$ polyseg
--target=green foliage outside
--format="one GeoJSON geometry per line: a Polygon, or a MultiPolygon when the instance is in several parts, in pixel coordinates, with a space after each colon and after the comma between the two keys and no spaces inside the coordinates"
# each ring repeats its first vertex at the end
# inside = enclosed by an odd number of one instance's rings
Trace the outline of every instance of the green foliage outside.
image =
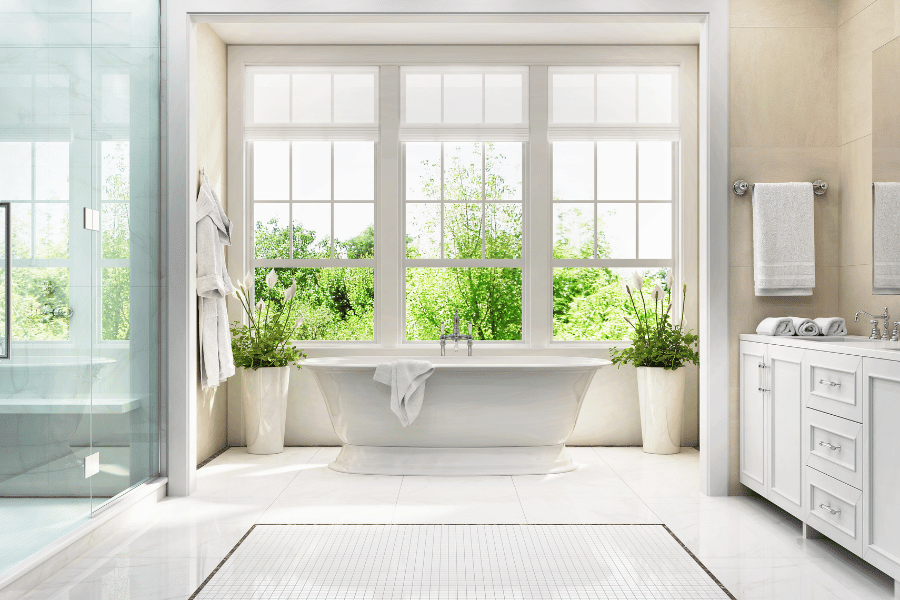
{"type": "MultiPolygon", "coordinates": [[[[480,340],[522,340],[522,274],[519,268],[415,268],[406,269],[406,335],[409,340],[438,340],[441,321],[452,327],[454,309],[459,309],[461,323],[473,322],[473,336],[480,340]]],[[[484,203],[481,203],[481,143],[473,143],[456,154],[448,153],[444,167],[444,259],[509,259],[522,257],[523,237],[521,202],[501,202],[519,182],[505,182],[499,166],[506,159],[490,143],[485,144],[484,203]]],[[[290,316],[304,318],[297,339],[316,340],[374,340],[374,268],[280,268],[275,270],[282,287],[296,279],[299,294],[290,316]]],[[[636,321],[639,313],[621,285],[632,275],[632,269],[600,268],[554,268],[553,273],[553,335],[555,340],[621,340],[633,338],[634,332],[624,317],[636,321]]],[[[419,209],[408,218],[406,254],[408,259],[440,258],[441,220],[440,164],[423,161],[420,186],[430,204],[419,203],[419,209]]],[[[594,258],[593,215],[582,215],[574,208],[557,220],[552,253],[555,259],[594,258]]],[[[273,220],[266,223],[256,222],[256,258],[288,258],[290,231],[273,220]]],[[[315,233],[302,227],[302,214],[294,216],[294,258],[329,258],[328,242],[315,243],[315,233]]],[[[356,258],[374,258],[374,228],[370,227],[350,240],[335,240],[335,255],[356,258]]],[[[278,303],[284,301],[265,286],[266,269],[256,270],[255,296],[278,303]]],[[[647,287],[663,283],[669,271],[664,267],[641,270],[647,287]]],[[[601,216],[597,233],[597,258],[610,258],[610,250],[601,216]]]]}

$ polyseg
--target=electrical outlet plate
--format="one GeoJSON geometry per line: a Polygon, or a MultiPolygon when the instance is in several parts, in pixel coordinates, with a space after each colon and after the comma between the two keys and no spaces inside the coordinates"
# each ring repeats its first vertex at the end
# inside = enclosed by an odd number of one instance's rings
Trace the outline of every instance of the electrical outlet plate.
{"type": "Polygon", "coordinates": [[[86,479],[100,472],[100,460],[99,451],[86,457],[84,461],[85,479],[86,479]]]}

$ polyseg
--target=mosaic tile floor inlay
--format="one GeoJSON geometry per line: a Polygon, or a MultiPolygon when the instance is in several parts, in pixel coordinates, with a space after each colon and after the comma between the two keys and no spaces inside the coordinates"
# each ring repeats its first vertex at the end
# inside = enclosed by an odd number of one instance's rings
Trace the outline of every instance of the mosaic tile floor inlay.
{"type": "Polygon", "coordinates": [[[303,599],[493,599],[610,599],[697,600],[734,598],[681,544],[664,525],[257,525],[252,528],[191,598],[196,600],[303,599]]]}

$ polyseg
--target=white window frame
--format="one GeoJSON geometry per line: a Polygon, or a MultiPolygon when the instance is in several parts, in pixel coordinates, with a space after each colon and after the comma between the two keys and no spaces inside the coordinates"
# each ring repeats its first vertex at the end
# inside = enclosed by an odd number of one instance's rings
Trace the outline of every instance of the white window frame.
{"type": "MultiPolygon", "coordinates": [[[[621,341],[552,341],[552,212],[549,128],[548,68],[554,66],[589,66],[612,65],[671,66],[680,68],[679,122],[684,136],[680,145],[679,206],[673,208],[673,244],[677,244],[675,276],[696,291],[698,278],[698,58],[696,46],[414,46],[236,46],[229,49],[228,105],[229,189],[247,191],[248,177],[245,166],[246,142],[243,107],[245,67],[258,65],[379,66],[379,133],[376,152],[375,342],[299,341],[304,348],[394,348],[432,348],[434,341],[405,341],[404,229],[400,99],[400,66],[455,65],[505,65],[528,66],[528,102],[530,137],[525,150],[523,209],[524,234],[523,239],[523,341],[477,342],[487,353],[587,346],[602,348],[621,345],[621,341]],[[530,224],[547,223],[546,228],[530,224]]],[[[250,243],[234,246],[228,258],[230,272],[245,273],[251,267],[250,243]]],[[[230,209],[231,216],[244,232],[248,231],[249,209],[239,201],[240,210],[230,209]]],[[[687,297],[686,325],[697,329],[697,294],[687,297]]],[[[236,310],[231,318],[241,317],[236,310]]]]}

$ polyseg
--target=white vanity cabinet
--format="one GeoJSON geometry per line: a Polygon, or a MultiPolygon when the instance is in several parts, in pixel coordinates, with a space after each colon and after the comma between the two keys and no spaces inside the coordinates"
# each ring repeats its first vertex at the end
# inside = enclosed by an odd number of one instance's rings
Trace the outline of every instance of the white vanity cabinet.
{"type": "Polygon", "coordinates": [[[900,580],[900,362],[873,358],[865,358],[863,372],[863,439],[862,448],[864,503],[863,550],[862,557],[868,562],[895,578],[900,580]]]}
{"type": "Polygon", "coordinates": [[[741,419],[740,454],[741,460],[740,479],[742,483],[799,519],[803,511],[802,492],[803,463],[802,458],[802,363],[805,351],[797,348],[753,342],[740,342],[741,384],[741,419]]]}
{"type": "Polygon", "coordinates": [[[831,341],[742,335],[740,345],[740,482],[803,521],[807,534],[823,534],[895,578],[895,597],[900,599],[900,343],[853,338],[831,341]]]}

